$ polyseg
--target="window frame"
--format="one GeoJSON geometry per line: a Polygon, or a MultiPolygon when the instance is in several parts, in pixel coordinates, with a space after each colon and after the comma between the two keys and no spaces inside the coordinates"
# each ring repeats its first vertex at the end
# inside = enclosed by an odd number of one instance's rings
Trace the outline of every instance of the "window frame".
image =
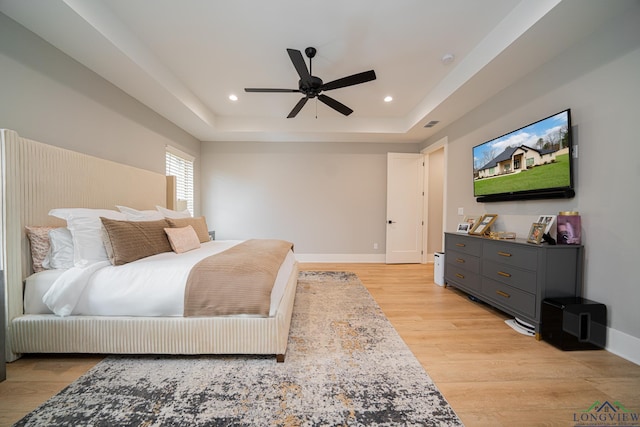
{"type": "Polygon", "coordinates": [[[186,209],[194,216],[194,196],[195,192],[194,173],[194,169],[195,157],[183,151],[169,145],[165,146],[165,174],[168,176],[176,176],[176,200],[186,200],[187,204],[186,209]]]}

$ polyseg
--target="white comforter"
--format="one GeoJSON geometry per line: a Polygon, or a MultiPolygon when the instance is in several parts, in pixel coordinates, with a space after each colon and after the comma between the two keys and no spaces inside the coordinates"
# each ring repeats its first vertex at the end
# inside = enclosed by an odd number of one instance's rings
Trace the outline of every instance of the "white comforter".
{"type": "MultiPolygon", "coordinates": [[[[181,254],[170,252],[159,254],[120,266],[113,266],[107,262],[100,262],[84,267],[75,267],[58,274],[48,272],[38,273],[28,278],[25,293],[25,313],[42,310],[42,304],[38,309],[38,297],[55,315],[140,316],[152,317],[163,316],[183,316],[185,286],[191,268],[198,262],[206,257],[230,248],[242,241],[213,241],[202,244],[202,248],[181,254]],[[31,309],[27,304],[36,307],[31,309]]],[[[290,251],[279,271],[271,297],[270,317],[274,315],[295,262],[295,256],[290,251]]]]}

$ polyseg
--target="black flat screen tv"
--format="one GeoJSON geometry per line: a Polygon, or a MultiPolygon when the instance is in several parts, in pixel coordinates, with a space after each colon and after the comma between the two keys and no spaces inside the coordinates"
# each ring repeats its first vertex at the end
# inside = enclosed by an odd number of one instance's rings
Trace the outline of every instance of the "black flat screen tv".
{"type": "Polygon", "coordinates": [[[570,109],[568,109],[473,147],[473,180],[474,196],[478,202],[489,202],[534,199],[569,198],[576,196],[573,184],[572,134],[570,109]]]}

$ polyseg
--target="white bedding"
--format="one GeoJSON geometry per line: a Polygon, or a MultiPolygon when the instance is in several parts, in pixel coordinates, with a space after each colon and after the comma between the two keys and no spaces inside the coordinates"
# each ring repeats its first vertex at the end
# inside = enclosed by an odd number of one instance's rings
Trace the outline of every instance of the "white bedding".
{"type": "MultiPolygon", "coordinates": [[[[225,250],[242,241],[210,241],[202,244],[201,248],[181,254],[167,252],[141,259],[131,263],[119,266],[113,266],[107,262],[95,263],[87,267],[76,267],[66,270],[48,270],[29,276],[26,281],[24,300],[25,314],[37,314],[54,313],[61,316],[72,315],[127,316],[157,317],[162,316],[183,316],[184,302],[184,292],[187,278],[193,265],[206,257],[225,250]]],[[[294,253],[290,250],[278,273],[271,297],[270,316],[274,315],[282,297],[289,275],[295,263],[294,253]]]]}

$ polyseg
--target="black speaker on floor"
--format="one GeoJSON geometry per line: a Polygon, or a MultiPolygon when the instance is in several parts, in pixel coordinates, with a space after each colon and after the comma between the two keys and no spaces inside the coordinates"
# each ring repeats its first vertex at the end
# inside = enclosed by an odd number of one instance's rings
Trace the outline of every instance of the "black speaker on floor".
{"type": "Polygon", "coordinates": [[[543,300],[541,314],[541,333],[542,339],[563,350],[589,350],[605,348],[606,343],[606,323],[607,319],[606,306],[600,303],[579,297],[568,297],[566,298],[551,298],[543,300]]]}

